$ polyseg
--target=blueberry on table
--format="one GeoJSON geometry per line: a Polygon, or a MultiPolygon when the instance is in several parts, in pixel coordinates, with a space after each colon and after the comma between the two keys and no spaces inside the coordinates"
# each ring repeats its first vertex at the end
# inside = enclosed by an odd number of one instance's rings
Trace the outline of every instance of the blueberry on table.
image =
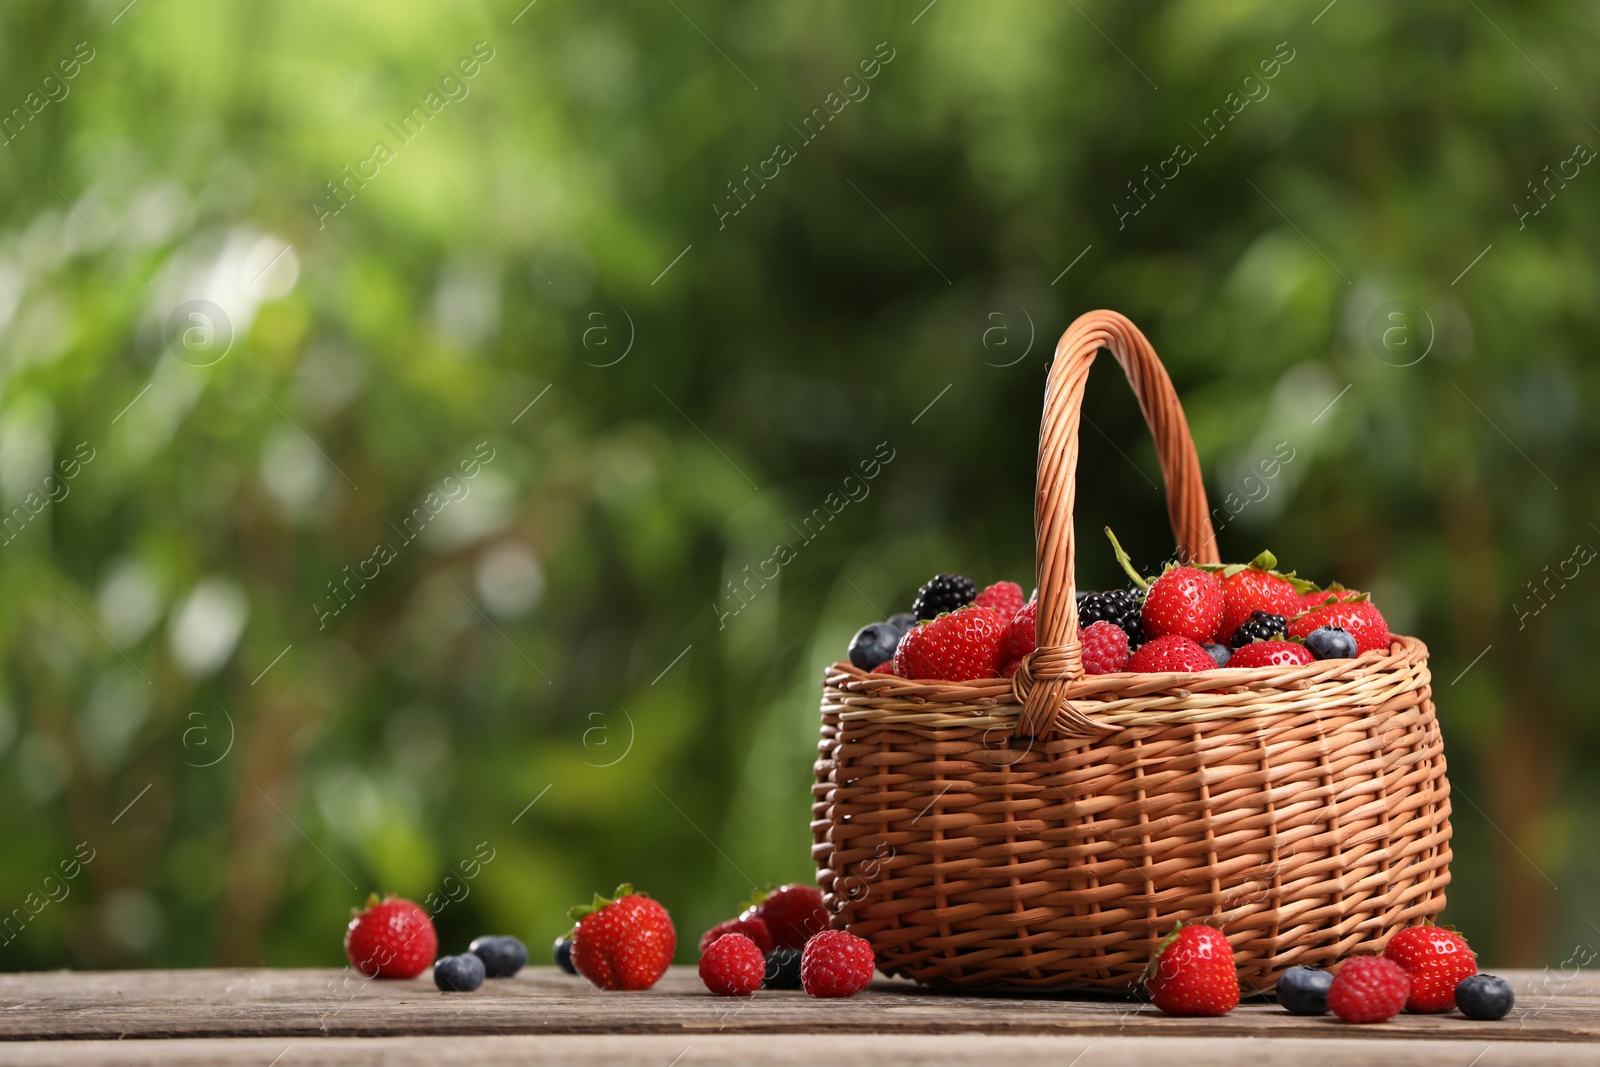
{"type": "Polygon", "coordinates": [[[474,940],[469,947],[469,951],[482,960],[487,978],[506,978],[514,976],[527,962],[527,949],[521,941],[512,936],[483,936],[474,940]]]}
{"type": "Polygon", "coordinates": [[[1355,638],[1341,627],[1333,626],[1324,626],[1313,630],[1305,639],[1306,647],[1316,659],[1353,658],[1357,653],[1357,644],[1355,638]]]}
{"type": "Polygon", "coordinates": [[[569,975],[576,976],[578,971],[572,961],[572,940],[569,934],[557,938],[553,944],[552,953],[555,964],[564,972],[569,975]]]}
{"type": "Polygon", "coordinates": [[[1304,966],[1295,966],[1284,972],[1278,980],[1276,990],[1278,1002],[1289,1012],[1296,1015],[1321,1015],[1328,1013],[1328,992],[1333,980],[1333,973],[1304,966]]]}
{"type": "Polygon", "coordinates": [[[1485,974],[1478,974],[1462,979],[1455,989],[1456,1006],[1467,1018],[1477,1020],[1496,1020],[1506,1017],[1514,1004],[1514,994],[1508,982],[1496,976],[1485,974]]]}
{"type": "Polygon", "coordinates": [[[441,957],[435,961],[433,969],[434,982],[441,992],[470,992],[480,987],[485,977],[484,964],[478,956],[469,953],[460,955],[441,957]]]}
{"type": "Polygon", "coordinates": [[[892,658],[903,632],[887,622],[870,623],[861,629],[850,642],[848,656],[851,663],[859,669],[869,671],[881,663],[892,658]]]}

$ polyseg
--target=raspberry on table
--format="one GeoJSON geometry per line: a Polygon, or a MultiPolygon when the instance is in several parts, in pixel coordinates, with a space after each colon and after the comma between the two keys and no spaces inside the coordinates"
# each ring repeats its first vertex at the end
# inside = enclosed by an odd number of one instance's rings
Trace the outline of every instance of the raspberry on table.
{"type": "Polygon", "coordinates": [[[1410,992],[1410,980],[1403,968],[1383,956],[1358,956],[1347,960],[1338,968],[1328,992],[1328,1006],[1341,1020],[1351,1023],[1370,1023],[1387,1021],[1403,1009],[1410,992]]]}
{"type": "Polygon", "coordinates": [[[735,933],[744,935],[765,953],[773,947],[773,939],[766,923],[762,918],[741,916],[717,924],[704,933],[698,942],[698,949],[702,954],[717,940],[724,935],[735,933]]]}
{"type": "Polygon", "coordinates": [[[718,996],[750,996],[761,987],[766,973],[766,960],[761,950],[752,939],[740,933],[727,933],[719,937],[706,948],[699,962],[699,974],[707,989],[718,996]]]}
{"type": "Polygon", "coordinates": [[[865,988],[871,982],[875,968],[874,954],[868,941],[846,931],[829,929],[817,934],[805,945],[801,961],[801,980],[806,993],[819,997],[849,997],[865,988]]]}

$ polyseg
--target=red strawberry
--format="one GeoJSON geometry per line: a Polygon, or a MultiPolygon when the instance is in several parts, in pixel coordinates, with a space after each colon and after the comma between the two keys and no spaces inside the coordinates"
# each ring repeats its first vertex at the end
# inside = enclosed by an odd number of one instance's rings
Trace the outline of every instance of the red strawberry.
{"type": "Polygon", "coordinates": [[[1132,656],[1125,669],[1130,672],[1195,672],[1216,669],[1216,662],[1201,645],[1186,637],[1175,635],[1169,635],[1145,643],[1132,656]]]}
{"type": "Polygon", "coordinates": [[[766,970],[765,958],[761,949],[749,938],[739,933],[730,933],[719,937],[703,949],[698,967],[699,975],[709,991],[720,996],[750,996],[762,986],[766,970]]]}
{"type": "Polygon", "coordinates": [[[764,953],[773,949],[772,937],[764,920],[754,917],[747,918],[742,916],[715,925],[704,933],[699,941],[698,950],[702,954],[719,938],[727,934],[736,933],[743,935],[751,941],[764,953]]]}
{"type": "Polygon", "coordinates": [[[1476,958],[1465,939],[1452,930],[1432,925],[1407,927],[1392,936],[1383,955],[1405,970],[1411,982],[1410,991],[1404,1007],[1410,1012],[1433,1013],[1452,1011],[1456,1006],[1455,995],[1456,987],[1461,980],[1477,973],[1476,958]]]}
{"type": "Polygon", "coordinates": [[[573,907],[568,914],[577,924],[572,935],[572,959],[578,973],[603,990],[641,990],[651,988],[667,970],[676,947],[675,929],[664,906],[624,884],[617,889],[615,900],[596,895],[592,905],[573,907]]]}
{"type": "Polygon", "coordinates": [[[1109,621],[1101,620],[1091,624],[1081,632],[1082,657],[1085,673],[1092,675],[1126,671],[1129,661],[1129,641],[1125,631],[1109,621]]]}
{"type": "Polygon", "coordinates": [[[1169,568],[1149,585],[1142,611],[1142,624],[1148,638],[1156,638],[1169,635],[1179,635],[1200,643],[1212,641],[1223,616],[1224,598],[1221,585],[1215,576],[1192,567],[1175,566],[1169,568]]]}
{"type": "Polygon", "coordinates": [[[1006,668],[1004,674],[1009,677],[1013,673],[1018,662],[1036,649],[1038,602],[1030,601],[1019,609],[1012,618],[1005,632],[1003,640],[1002,661],[1006,668]]]}
{"type": "Polygon", "coordinates": [[[434,960],[438,945],[436,933],[428,913],[415,903],[391,895],[381,900],[373,893],[362,910],[355,913],[347,928],[344,943],[346,955],[353,968],[368,978],[413,978],[421,974],[434,960]]]}
{"type": "Polygon", "coordinates": [[[994,609],[1005,619],[1010,619],[1023,607],[1024,601],[1023,591],[1018,583],[1007,581],[1002,581],[990,585],[975,597],[973,604],[994,609]]]}
{"type": "Polygon", "coordinates": [[[1384,1022],[1396,1015],[1406,1003],[1410,988],[1410,980],[1404,970],[1390,960],[1380,956],[1355,956],[1341,964],[1328,990],[1328,1006],[1340,1019],[1348,1023],[1384,1022]]]}
{"type": "Polygon", "coordinates": [[[1315,658],[1303,645],[1293,642],[1274,640],[1252,642],[1235,651],[1227,663],[1227,667],[1236,668],[1301,665],[1315,662],[1315,658]]]}
{"type": "Polygon", "coordinates": [[[1390,633],[1386,622],[1376,607],[1369,601],[1351,601],[1337,603],[1316,609],[1292,619],[1289,624],[1289,636],[1303,639],[1314,630],[1324,626],[1338,626],[1347,631],[1356,640],[1358,654],[1376,649],[1386,651],[1390,644],[1390,633]]]}
{"type": "Polygon", "coordinates": [[[1217,643],[1229,644],[1235,629],[1249,618],[1254,610],[1291,618],[1301,610],[1299,596],[1291,582],[1271,570],[1277,562],[1270,552],[1263,552],[1249,565],[1241,568],[1229,567],[1223,570],[1220,583],[1224,594],[1224,609],[1216,636],[1217,643]]]}
{"type": "Polygon", "coordinates": [[[970,605],[917,627],[906,633],[897,647],[894,658],[895,673],[903,678],[961,681],[998,676],[1003,665],[1000,660],[1006,624],[1001,615],[990,608],[970,605]]]}
{"type": "Polygon", "coordinates": [[[892,675],[895,674],[894,663],[892,659],[879,664],[869,673],[875,673],[892,675]]]}
{"type": "Polygon", "coordinates": [[[817,934],[804,947],[801,960],[801,980],[806,993],[819,997],[850,997],[870,984],[875,968],[875,958],[870,943],[859,936],[840,930],[827,930],[817,934]]]}
{"type": "Polygon", "coordinates": [[[763,896],[743,913],[742,918],[760,918],[770,933],[773,948],[803,948],[809,939],[818,932],[829,928],[831,915],[824,906],[821,891],[812,885],[788,884],[763,896]]]}
{"type": "Polygon", "coordinates": [[[1161,943],[1155,959],[1145,973],[1145,983],[1155,1005],[1166,1013],[1191,1016],[1214,1016],[1226,1014],[1239,1004],[1240,990],[1232,948],[1222,932],[1214,927],[1198,923],[1179,927],[1161,943]]]}

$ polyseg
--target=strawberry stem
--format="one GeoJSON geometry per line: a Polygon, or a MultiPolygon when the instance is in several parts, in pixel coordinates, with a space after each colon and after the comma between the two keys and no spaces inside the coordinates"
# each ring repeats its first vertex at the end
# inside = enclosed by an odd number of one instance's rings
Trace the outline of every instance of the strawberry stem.
{"type": "Polygon", "coordinates": [[[1130,558],[1120,544],[1108,525],[1104,530],[1114,550],[1118,562],[1140,590],[1145,592],[1149,587],[1149,582],[1139,575],[1131,562],[1130,558]]]}

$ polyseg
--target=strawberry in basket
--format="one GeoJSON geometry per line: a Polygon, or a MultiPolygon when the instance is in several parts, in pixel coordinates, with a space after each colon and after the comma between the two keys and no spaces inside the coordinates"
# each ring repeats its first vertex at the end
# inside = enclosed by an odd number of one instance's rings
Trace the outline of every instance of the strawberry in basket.
{"type": "Polygon", "coordinates": [[[910,630],[901,640],[894,654],[894,672],[902,678],[962,681],[999,676],[1003,666],[1001,659],[1009,620],[993,609],[973,604],[944,615],[910,630]]]}

